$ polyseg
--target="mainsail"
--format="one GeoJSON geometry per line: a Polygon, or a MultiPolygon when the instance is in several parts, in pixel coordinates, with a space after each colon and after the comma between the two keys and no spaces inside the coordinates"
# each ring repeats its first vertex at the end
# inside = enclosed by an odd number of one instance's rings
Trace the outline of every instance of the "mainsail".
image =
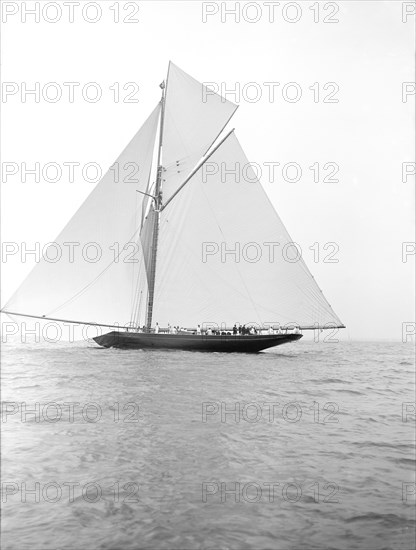
{"type": "Polygon", "coordinates": [[[55,264],[45,260],[38,264],[4,308],[15,313],[77,321],[124,325],[130,320],[136,325],[156,323],[164,327],[169,323],[189,327],[210,323],[231,327],[234,323],[266,325],[295,325],[306,328],[343,325],[323,295],[302,258],[297,257],[290,237],[263,189],[232,131],[218,143],[217,139],[236,109],[235,105],[209,90],[170,62],[167,82],[160,103],[117,160],[119,168],[127,170],[131,162],[139,166],[138,181],[121,177],[116,183],[112,169],[107,173],[55,241],[64,250],[67,243],[78,243],[78,250],[88,243],[97,243],[102,255],[98,262],[92,262],[78,256],[75,262],[60,258],[55,264]]]}
{"type": "Polygon", "coordinates": [[[59,249],[63,254],[56,263],[44,258],[34,268],[3,309],[17,313],[106,324],[125,324],[130,321],[133,304],[139,299],[138,281],[145,292],[146,277],[142,272],[142,254],[139,241],[143,195],[136,190],[145,191],[148,184],[161,105],[158,105],[115,162],[118,172],[118,178],[114,169],[108,171],[55,240],[54,250],[59,249]]]}

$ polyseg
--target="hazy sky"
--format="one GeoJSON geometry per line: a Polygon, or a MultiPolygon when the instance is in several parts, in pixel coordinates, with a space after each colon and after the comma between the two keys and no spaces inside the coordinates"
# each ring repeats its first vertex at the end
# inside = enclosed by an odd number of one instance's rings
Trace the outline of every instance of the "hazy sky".
{"type": "MultiPolygon", "coordinates": [[[[240,23],[222,11],[233,7],[234,2],[203,3],[191,1],[119,2],[119,18],[139,19],[139,23],[115,22],[114,2],[98,2],[102,13],[96,24],[83,21],[80,10],[75,10],[72,24],[66,7],[59,22],[49,23],[41,16],[38,24],[31,15],[22,23],[22,4],[32,7],[33,2],[9,3],[19,10],[3,23],[2,79],[18,92],[2,99],[2,162],[17,162],[19,172],[2,185],[2,241],[10,242],[45,243],[52,240],[95,184],[85,182],[78,167],[73,184],[65,171],[57,183],[36,182],[29,174],[26,183],[21,182],[21,164],[63,162],[96,163],[108,168],[160,99],[159,83],[165,78],[169,58],[201,82],[215,82],[223,93],[240,83],[240,97],[226,96],[241,105],[231,123],[249,159],[263,167],[262,183],[295,242],[300,244],[307,264],[339,317],[347,326],[343,338],[362,339],[401,339],[403,322],[414,322],[414,256],[402,259],[402,243],[414,241],[414,174],[402,182],[402,163],[414,161],[414,94],[402,99],[403,82],[414,83],[414,14],[402,22],[402,10],[411,10],[411,2],[297,2],[297,7],[283,1],[275,9],[275,22],[270,21],[270,8],[259,1],[246,8],[240,3],[240,23]],[[102,91],[102,99],[90,104],[80,91],[87,82],[96,82],[102,91]],[[43,100],[42,91],[47,82],[57,82],[63,98],[54,103],[43,100]],[[114,102],[117,82],[122,100],[134,87],[122,89],[127,82],[138,83],[137,103],[114,102]],[[303,168],[298,182],[284,180],[281,167],[291,162],[303,168]],[[336,243],[338,264],[323,262],[325,243],[336,243]],[[39,81],[42,96],[37,103],[31,95],[22,103],[22,87],[32,88],[39,81]],[[265,163],[280,162],[273,181],[269,181],[265,163]],[[71,104],[66,82],[79,82],[71,104]],[[334,182],[322,182],[332,171],[333,162],[339,169],[334,182]],[[321,251],[318,262],[311,249],[315,242],[321,251]],[[203,22],[203,9],[214,12],[203,22]],[[300,100],[290,102],[295,93],[301,93],[300,100]],[[268,96],[273,82],[276,97],[268,96]],[[339,22],[323,23],[325,17],[339,22]],[[332,98],[339,102],[323,102],[332,98]]],[[[34,264],[21,262],[17,254],[3,264],[3,305],[34,264]]],[[[286,179],[294,178],[294,171],[287,171],[286,179]]],[[[45,16],[55,17],[52,9],[45,16]]],[[[94,17],[93,8],[86,16],[94,17]]]]}

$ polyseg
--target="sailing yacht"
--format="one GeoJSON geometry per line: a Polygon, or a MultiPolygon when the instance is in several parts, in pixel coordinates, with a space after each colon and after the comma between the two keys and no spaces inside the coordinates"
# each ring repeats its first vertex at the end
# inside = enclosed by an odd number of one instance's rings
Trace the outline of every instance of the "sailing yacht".
{"type": "Polygon", "coordinates": [[[302,330],[344,328],[312,276],[303,259],[289,260],[281,251],[293,243],[250,164],[233,130],[226,132],[226,127],[238,107],[214,92],[170,62],[166,81],[161,84],[162,97],[140,129],[55,240],[54,245],[65,251],[71,242],[74,249],[85,251],[93,243],[100,250],[99,262],[64,256],[54,263],[43,257],[4,308],[3,313],[78,324],[92,324],[115,330],[93,338],[101,347],[178,349],[237,352],[255,352],[302,338],[302,330]],[[233,334],[231,327],[236,324],[256,327],[255,334],[233,334]],[[166,332],[170,322],[187,329],[174,334],[166,332]]]}

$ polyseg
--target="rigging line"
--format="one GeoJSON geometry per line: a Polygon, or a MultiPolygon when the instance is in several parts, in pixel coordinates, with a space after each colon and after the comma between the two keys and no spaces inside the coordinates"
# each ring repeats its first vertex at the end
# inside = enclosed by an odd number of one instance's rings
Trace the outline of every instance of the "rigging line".
{"type": "MultiPolygon", "coordinates": [[[[330,309],[329,313],[330,312],[337,320],[342,326],[342,322],[340,319],[335,313],[332,308],[312,274],[309,269],[302,255],[301,256],[299,264],[307,275],[308,275],[321,293],[317,295],[320,296],[330,309]]],[[[282,225],[287,236],[289,240],[289,242],[294,243],[294,242],[287,230],[269,197],[260,181],[257,179],[259,186],[267,200],[280,224],[282,225]]],[[[245,154],[239,142],[238,143],[245,156],[245,154]]]]}
{"type": "Polygon", "coordinates": [[[58,318],[44,316],[40,316],[29,314],[22,313],[12,312],[2,309],[0,312],[6,314],[10,316],[15,316],[32,318],[68,323],[86,325],[105,327],[114,328],[126,328],[125,326],[121,325],[104,324],[95,322],[88,322],[77,320],[70,320],[58,318]]]}
{"type": "MultiPolygon", "coordinates": [[[[313,296],[319,300],[320,298],[324,303],[319,306],[328,313],[332,313],[335,318],[336,316],[331,307],[327,302],[325,298],[322,299],[320,290],[314,278],[303,261],[302,263],[303,258],[302,253],[298,261],[293,263],[298,265],[303,273],[304,274],[309,277],[307,281],[308,285],[307,287],[304,285],[300,286],[295,280],[291,281],[292,283],[304,297],[309,298],[313,296]],[[316,289],[312,287],[315,285],[316,289]]],[[[285,235],[285,240],[287,241],[284,246],[291,244],[298,250],[296,244],[288,233],[276,210],[273,207],[273,211],[284,231],[285,235]]],[[[257,180],[258,185],[261,186],[261,190],[265,196],[266,195],[260,181],[257,180]]],[[[269,200],[270,207],[273,206],[269,200]]],[[[272,234],[269,239],[272,239],[272,234]]]]}
{"type": "MultiPolygon", "coordinates": [[[[270,308],[254,300],[247,289],[247,286],[239,270],[237,270],[247,293],[244,294],[239,292],[242,297],[251,301],[253,307],[256,312],[259,319],[262,319],[258,312],[259,307],[281,317],[285,317],[285,316],[270,308]]],[[[219,224],[212,207],[205,193],[204,194],[204,198],[210,209],[213,216],[216,220],[216,224],[223,237],[225,238],[224,232],[219,224]]],[[[324,303],[317,308],[318,312],[322,310],[327,313],[333,318],[336,317],[328,307],[326,301],[321,299],[324,303]]],[[[293,280],[294,287],[310,301],[311,296],[305,289],[294,281],[293,280]]],[[[319,299],[321,294],[315,289],[313,280],[309,277],[308,282],[313,287],[308,290],[319,299]]],[[[205,267],[211,270],[216,278],[221,279],[225,284],[226,282],[218,273],[212,270],[208,263],[205,267]]],[[[288,236],[286,240],[290,241],[290,236],[288,236]]],[[[190,246],[185,248],[190,251],[190,246]]],[[[183,242],[175,245],[179,244],[183,247],[183,242]]],[[[256,183],[260,186],[260,182],[256,183]]],[[[233,288],[234,292],[235,288],[233,288]]]]}
{"type": "MultiPolygon", "coordinates": [[[[232,117],[233,117],[239,106],[234,104],[235,108],[230,115],[223,126],[220,131],[212,142],[207,149],[203,155],[203,156],[207,155],[207,154],[212,146],[213,146],[215,142],[219,137],[227,125],[230,121],[232,117]]],[[[222,99],[222,96],[218,96],[221,97],[222,99]]],[[[231,103],[233,102],[228,102],[231,103]]]]}
{"type": "MultiPolygon", "coordinates": [[[[131,311],[130,316],[131,322],[134,322],[134,318],[133,313],[137,297],[139,283],[142,264],[140,261],[138,272],[136,279],[136,285],[134,285],[135,273],[134,267],[131,280],[131,291],[133,299],[133,307],[131,311]]],[[[140,204],[136,195],[135,221],[136,228],[138,225],[138,218],[140,218],[140,231],[143,223],[143,206],[144,200],[142,200],[140,204]],[[139,215],[139,210],[141,212],[139,215]]],[[[153,154],[151,160],[146,189],[146,191],[149,184],[152,166],[153,154]]],[[[140,239],[140,233],[136,239],[137,248],[141,251],[142,249],[140,239]]]]}
{"type": "Polygon", "coordinates": [[[174,198],[183,188],[191,179],[202,167],[205,163],[215,152],[226,140],[234,131],[235,129],[233,128],[212,150],[200,163],[189,175],[185,180],[177,189],[175,192],[162,207],[161,210],[162,212],[174,198]]]}
{"type": "MultiPolygon", "coordinates": [[[[236,264],[236,270],[245,290],[248,297],[254,309],[259,320],[262,321],[255,303],[249,291],[246,283],[244,279],[237,263],[236,264]]],[[[205,191],[204,186],[200,184],[201,189],[207,203],[210,209],[220,231],[226,241],[226,236],[223,231],[222,227],[220,225],[216,216],[215,211],[211,204],[205,191]]]]}
{"type": "MultiPolygon", "coordinates": [[[[263,310],[268,312],[273,315],[275,315],[279,317],[292,320],[286,322],[294,322],[293,317],[288,317],[288,316],[277,311],[272,309],[266,305],[262,304],[256,302],[258,306],[262,308],[263,310]]],[[[300,323],[296,323],[299,324],[300,326],[300,323]]]]}
{"type": "MultiPolygon", "coordinates": [[[[79,291],[59,306],[50,311],[48,314],[49,315],[61,309],[68,304],[77,298],[82,294],[90,287],[116,262],[121,254],[122,250],[120,250],[116,257],[91,281],[86,285],[79,291]]],[[[128,242],[132,242],[139,229],[138,227],[128,242]]]]}
{"type": "MultiPolygon", "coordinates": [[[[133,289],[134,279],[135,277],[133,272],[132,282],[132,286],[133,304],[130,317],[133,324],[136,320],[136,312],[138,297],[139,287],[142,271],[143,262],[140,262],[138,271],[136,279],[136,284],[134,288],[133,289]]],[[[141,248],[140,244],[138,242],[138,246],[141,248]]]]}
{"type": "MultiPolygon", "coordinates": [[[[176,160],[163,167],[167,170],[174,169],[178,161],[184,162],[195,154],[193,151],[189,151],[184,142],[177,127],[175,120],[171,116],[170,118],[171,122],[174,126],[176,131],[177,136],[180,140],[184,150],[186,151],[187,155],[176,160]]],[[[201,157],[202,158],[206,156],[224,130],[227,125],[235,113],[239,106],[234,104],[235,108],[227,119],[225,123],[221,128],[217,135],[215,136],[214,140],[210,143],[201,157]]],[[[173,194],[165,205],[166,206],[174,196],[173,194]]],[[[195,166],[197,172],[197,162],[195,166]]],[[[218,146],[221,144],[219,142],[218,146]]],[[[213,150],[211,154],[214,152],[213,150]]]]}
{"type": "MultiPolygon", "coordinates": [[[[192,152],[189,151],[179,131],[175,120],[173,116],[167,111],[166,118],[170,120],[175,129],[176,133],[177,139],[180,140],[181,144],[187,155],[189,157],[192,156],[192,152]]],[[[166,84],[165,101],[166,102],[168,95],[168,89],[170,69],[172,63],[170,60],[168,68],[168,72],[166,84]]],[[[193,78],[189,78],[189,75],[179,74],[179,78],[193,82],[193,78]]],[[[172,166],[173,162],[172,164],[169,166],[172,166]]],[[[208,149],[209,151],[209,146],[208,149]]]]}
{"type": "MultiPolygon", "coordinates": [[[[258,315],[257,307],[267,310],[273,314],[277,314],[277,312],[258,302],[253,300],[253,299],[247,290],[244,280],[242,281],[246,289],[246,293],[241,292],[237,289],[225,279],[207,263],[204,268],[209,269],[213,276],[222,281],[222,283],[227,285],[233,292],[239,295],[244,299],[247,299],[252,302],[252,303],[258,315]]],[[[175,247],[179,246],[188,252],[192,252],[191,246],[184,246],[184,242],[176,242],[175,246],[171,246],[171,250],[175,249],[175,247]]],[[[214,298],[216,297],[211,292],[211,288],[204,285],[209,294],[214,298]]],[[[162,287],[165,283],[165,279],[166,275],[165,273],[162,280],[161,278],[160,284],[162,287]]],[[[224,238],[226,238],[220,226],[217,221],[217,226],[224,238]]],[[[205,195],[205,198],[209,205],[212,211],[212,207],[205,195]]],[[[296,285],[300,290],[304,293],[304,289],[296,285]]],[[[185,269],[189,269],[189,264],[185,269]]],[[[305,292],[305,296],[309,298],[309,297],[305,292]]],[[[165,223],[169,222],[165,219],[165,223]]],[[[240,276],[241,279],[241,273],[240,276]]]]}
{"type": "MultiPolygon", "coordinates": [[[[121,249],[116,257],[103,269],[103,271],[98,274],[95,279],[83,287],[81,290],[59,306],[50,311],[48,314],[51,314],[57,311],[77,298],[81,295],[101,277],[118,259],[122,251],[121,249]]],[[[135,238],[139,230],[140,232],[140,227],[137,227],[133,234],[127,242],[132,242],[135,238]]],[[[146,153],[145,159],[147,160],[149,156],[153,152],[151,147],[149,147],[146,153]]],[[[138,208],[136,208],[136,223],[137,225],[138,212],[138,208]]]]}
{"type": "MultiPolygon", "coordinates": [[[[176,138],[179,142],[180,141],[183,148],[189,157],[191,155],[190,154],[185,144],[176,124],[175,120],[172,115],[168,112],[167,111],[166,118],[167,120],[171,122],[172,126],[175,128],[176,138]]],[[[175,159],[169,166],[173,167],[172,166],[173,163],[177,163],[175,159]]]]}
{"type": "MultiPolygon", "coordinates": [[[[221,134],[235,113],[239,106],[239,105],[234,104],[230,101],[226,100],[223,96],[214,92],[216,97],[220,98],[221,102],[225,101],[234,106],[234,108],[230,115],[215,138],[208,147],[205,151],[202,156],[203,158],[208,153],[210,149],[221,134]]],[[[184,78],[185,82],[187,80],[193,83],[194,79],[188,75],[183,75],[179,75],[184,78]]],[[[208,90],[208,87],[202,84],[202,86],[208,90]]],[[[177,128],[175,122],[172,118],[172,121],[177,128]]],[[[177,132],[179,137],[182,141],[180,134],[177,132]]],[[[170,68],[171,61],[169,64],[169,70],[170,68]]],[[[169,78],[169,71],[168,76],[169,78]]],[[[167,96],[167,89],[166,94],[167,96]]]]}
{"type": "MultiPolygon", "coordinates": [[[[114,328],[118,329],[131,328],[120,325],[105,324],[94,322],[88,322],[77,320],[69,320],[57,318],[20,313],[12,312],[4,310],[0,310],[0,312],[11,316],[15,316],[33,318],[67,323],[76,324],[105,327],[114,328]]],[[[328,330],[332,330],[335,328],[347,328],[343,324],[335,326],[328,327],[328,326],[316,324],[317,325],[313,325],[299,326],[299,330],[315,330],[319,329],[328,330]]],[[[191,329],[196,331],[196,328],[191,329]]]]}
{"type": "MultiPolygon", "coordinates": [[[[319,298],[322,303],[321,306],[325,311],[338,320],[338,322],[342,323],[338,317],[333,310],[331,306],[323,293],[316,280],[309,269],[304,259],[302,253],[298,264],[309,279],[309,283],[313,283],[309,287],[309,292],[319,298]],[[317,288],[312,288],[315,286],[317,288]]],[[[282,225],[285,229],[286,234],[288,238],[288,243],[295,243],[282,222],[279,215],[274,208],[268,196],[265,192],[263,187],[263,191],[267,198],[274,211],[277,218],[282,225]]],[[[302,292],[306,296],[308,296],[307,289],[302,287],[298,287],[302,292]]]]}
{"type": "MultiPolygon", "coordinates": [[[[140,194],[152,196],[150,194],[151,187],[152,173],[154,162],[155,149],[156,141],[156,133],[155,131],[154,140],[151,140],[146,153],[146,162],[150,158],[149,170],[148,175],[146,187],[146,191],[144,194],[142,191],[136,190],[140,194]]],[[[140,227],[142,227],[144,222],[145,215],[145,211],[147,207],[147,203],[144,197],[141,204],[140,223],[140,227]]],[[[140,209],[136,208],[136,225],[137,223],[137,218],[139,215],[139,210],[140,209]]],[[[160,115],[160,111],[158,114],[158,120],[160,115]]]]}
{"type": "Polygon", "coordinates": [[[145,268],[145,264],[144,260],[140,263],[139,274],[137,278],[138,285],[137,283],[136,296],[136,304],[134,314],[134,319],[137,324],[139,324],[141,311],[141,307],[143,296],[144,294],[147,298],[148,289],[147,284],[147,277],[145,268]],[[140,286],[139,281],[143,281],[140,286]]]}
{"type": "MultiPolygon", "coordinates": [[[[304,296],[304,298],[308,299],[315,298],[315,304],[312,304],[312,310],[315,311],[317,318],[319,315],[326,314],[333,318],[337,319],[337,322],[341,322],[334,313],[325,299],[322,304],[320,298],[322,297],[318,293],[314,287],[305,288],[294,281],[293,284],[300,294],[304,296]]],[[[263,306],[261,306],[268,310],[267,306],[263,306]]]]}
{"type": "MultiPolygon", "coordinates": [[[[98,189],[100,185],[105,178],[110,172],[111,166],[115,164],[120,157],[120,154],[117,158],[108,169],[103,176],[87,195],[83,202],[79,206],[75,211],[73,215],[64,226],[63,228],[56,238],[54,242],[59,240],[59,238],[68,227],[71,222],[79,213],[85,204],[92,196],[98,189]]],[[[126,150],[135,138],[138,132],[136,132],[130,140],[121,154],[126,150]]],[[[5,305],[5,308],[12,301],[15,296],[16,292],[19,292],[20,286],[18,288],[5,305]]],[[[36,264],[28,274],[24,282],[32,275],[37,266],[36,264]]],[[[157,104],[149,117],[150,119],[158,106],[157,104]]],[[[142,130],[148,120],[148,118],[144,123],[139,131],[142,130]]],[[[42,260],[45,260],[44,255],[42,255],[42,260]]]]}
{"type": "Polygon", "coordinates": [[[136,191],[136,192],[150,197],[154,199],[157,198],[154,195],[147,193],[137,190],[136,191]]]}
{"type": "Polygon", "coordinates": [[[160,102],[159,137],[157,155],[157,165],[156,180],[154,192],[156,197],[154,206],[150,206],[150,210],[153,208],[155,214],[152,221],[152,242],[150,248],[150,267],[149,276],[147,281],[148,285],[148,298],[146,312],[146,326],[150,329],[152,322],[156,276],[158,239],[159,235],[159,224],[163,190],[163,168],[162,161],[164,157],[163,147],[164,139],[165,121],[166,99],[169,74],[171,63],[169,63],[167,79],[159,86],[162,90],[162,96],[160,102]]]}
{"type": "MultiPolygon", "coordinates": [[[[175,121],[171,116],[171,122],[175,127],[177,135],[181,141],[183,147],[187,154],[187,156],[182,157],[163,167],[167,170],[172,169],[170,168],[175,168],[176,162],[180,161],[183,162],[192,157],[194,153],[189,151],[182,139],[177,127],[175,121]]],[[[206,149],[201,158],[205,157],[213,146],[226,127],[237,110],[239,106],[234,104],[234,109],[214,139],[209,145],[206,149]]],[[[217,95],[222,98],[219,94],[215,94],[217,95]]]]}
{"type": "MultiPolygon", "coordinates": [[[[218,133],[202,155],[202,158],[206,156],[211,148],[219,137],[237,110],[239,106],[227,100],[230,104],[234,105],[234,108],[230,115],[226,120],[226,121],[218,133]]],[[[189,152],[179,132],[175,121],[172,116],[170,119],[176,130],[177,135],[181,141],[182,145],[184,149],[188,154],[188,156],[178,160],[184,160],[187,158],[192,157],[193,152],[189,152]]],[[[168,84],[169,79],[170,61],[169,66],[167,82],[168,84]]],[[[170,169],[173,165],[178,159],[177,160],[168,165],[170,169]]],[[[214,94],[223,100],[224,98],[219,94],[214,94]]],[[[167,97],[168,87],[166,84],[166,99],[167,97]]],[[[168,202],[172,199],[174,195],[172,195],[168,202]]],[[[165,206],[168,204],[166,202],[165,206]]],[[[203,87],[207,88],[206,86],[203,87]]]]}
{"type": "Polygon", "coordinates": [[[140,322],[140,316],[142,300],[143,291],[140,291],[140,297],[138,305],[137,314],[134,320],[134,326],[138,326],[140,325],[139,320],[140,322]]]}
{"type": "MultiPolygon", "coordinates": [[[[235,288],[235,286],[230,283],[225,279],[206,262],[205,266],[213,275],[219,279],[225,284],[235,293],[241,296],[242,298],[247,299],[246,295],[235,288]]],[[[179,242],[176,239],[175,246],[171,246],[171,251],[179,247],[192,253],[193,249],[189,245],[185,246],[183,242],[179,242]]],[[[160,283],[160,286],[163,286],[169,274],[165,273],[166,274],[161,275],[160,283]]],[[[211,296],[216,297],[212,293],[211,287],[208,287],[205,285],[211,296]]],[[[200,259],[199,253],[194,252],[193,256],[200,259]]],[[[183,268],[189,270],[191,266],[187,265],[183,268]]],[[[170,264],[168,260],[166,260],[166,264],[170,264]]],[[[169,221],[170,220],[165,220],[165,223],[169,221]]],[[[222,229],[218,226],[220,230],[222,229]]],[[[194,270],[195,274],[197,272],[194,270]]]]}

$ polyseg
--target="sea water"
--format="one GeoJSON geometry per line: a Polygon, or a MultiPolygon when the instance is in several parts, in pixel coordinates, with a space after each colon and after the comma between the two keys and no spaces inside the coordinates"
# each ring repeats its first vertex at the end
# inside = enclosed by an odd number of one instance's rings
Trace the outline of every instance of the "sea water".
{"type": "Polygon", "coordinates": [[[3,347],[2,386],[2,549],[176,549],[409,549],[414,547],[415,525],[415,460],[414,353],[412,344],[351,342],[319,343],[301,341],[256,355],[184,352],[104,350],[89,344],[7,345],[3,347]]]}

